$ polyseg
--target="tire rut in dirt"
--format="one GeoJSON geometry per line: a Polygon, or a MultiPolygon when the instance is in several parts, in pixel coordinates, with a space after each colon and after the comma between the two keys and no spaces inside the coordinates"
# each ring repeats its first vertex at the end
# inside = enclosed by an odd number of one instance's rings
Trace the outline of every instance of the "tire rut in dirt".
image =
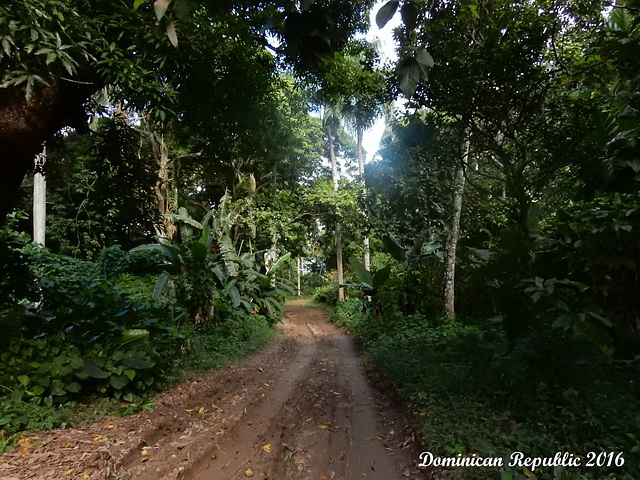
{"type": "Polygon", "coordinates": [[[318,348],[316,342],[304,342],[295,357],[285,368],[281,368],[281,375],[271,383],[267,382],[269,390],[255,402],[246,406],[242,414],[229,429],[221,435],[212,437],[207,450],[215,453],[215,458],[205,455],[188,467],[178,476],[178,480],[230,480],[236,478],[244,478],[244,472],[251,468],[250,461],[256,450],[268,444],[268,433],[283,415],[283,410],[298,388],[299,383],[306,375],[318,348]]]}
{"type": "Polygon", "coordinates": [[[246,407],[260,404],[266,394],[265,379],[273,379],[296,358],[300,348],[297,342],[285,339],[241,365],[214,372],[213,378],[207,381],[194,380],[192,388],[198,390],[197,394],[190,392],[182,402],[173,405],[166,413],[170,418],[156,425],[151,434],[152,441],[146,441],[135,448],[131,448],[118,464],[117,472],[126,472],[126,476],[117,478],[143,480],[173,479],[184,476],[184,472],[192,468],[192,464],[209,455],[219,436],[232,429],[246,416],[246,407]],[[141,456],[140,446],[149,448],[149,456],[141,456]],[[199,414],[200,407],[206,407],[203,414],[199,414]],[[266,364],[267,359],[276,360],[270,364],[266,364]],[[158,458],[166,461],[157,462],[158,458]]]}

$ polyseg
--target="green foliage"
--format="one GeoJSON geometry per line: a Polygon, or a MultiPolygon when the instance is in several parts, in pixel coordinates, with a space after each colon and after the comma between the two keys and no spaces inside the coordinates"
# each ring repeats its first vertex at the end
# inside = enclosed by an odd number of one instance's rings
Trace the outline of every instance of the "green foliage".
{"type": "MultiPolygon", "coordinates": [[[[13,331],[19,324],[21,318],[26,314],[26,303],[35,299],[36,295],[33,287],[33,277],[30,267],[30,257],[21,250],[30,240],[27,234],[16,231],[15,227],[18,221],[27,217],[23,214],[16,212],[7,216],[7,221],[0,229],[0,327],[5,331],[13,331]]],[[[5,346],[9,339],[9,336],[3,336],[0,345],[5,346]]]]}
{"type": "Polygon", "coordinates": [[[330,112],[326,118],[330,123],[325,122],[325,128],[330,125],[336,134],[336,121],[345,120],[354,132],[361,131],[370,127],[373,123],[382,113],[385,104],[391,101],[390,89],[386,83],[384,72],[379,69],[379,59],[378,54],[374,46],[363,41],[354,41],[349,44],[344,52],[336,54],[335,58],[323,74],[320,87],[315,94],[330,112]]]}
{"type": "Polygon", "coordinates": [[[390,0],[383,5],[379,10],[376,16],[376,23],[379,28],[383,28],[393,16],[398,8],[400,2],[397,0],[390,0]]]}
{"type": "Polygon", "coordinates": [[[128,252],[124,250],[118,245],[113,245],[104,249],[98,256],[96,262],[99,273],[104,277],[108,278],[124,274],[128,274],[136,276],[140,276],[159,273],[165,257],[160,252],[152,251],[146,251],[128,252]]]}
{"type": "Polygon", "coordinates": [[[343,326],[349,331],[353,333],[362,335],[363,330],[367,327],[362,323],[367,317],[363,314],[364,306],[361,300],[353,298],[339,303],[336,302],[334,307],[331,311],[332,313],[332,317],[336,324],[343,326]]]}
{"type": "Polygon", "coordinates": [[[390,122],[392,126],[390,135],[385,138],[377,160],[369,163],[365,166],[365,175],[368,192],[366,207],[375,232],[393,235],[402,244],[412,245],[416,238],[422,237],[438,239],[444,225],[450,200],[449,195],[453,185],[451,168],[446,162],[449,155],[447,144],[451,133],[444,128],[440,130],[435,117],[419,112],[414,114],[408,114],[390,122]]]}
{"type": "Polygon", "coordinates": [[[237,312],[218,327],[211,324],[201,324],[196,326],[185,342],[184,356],[180,361],[180,371],[202,370],[221,367],[233,360],[259,349],[275,337],[275,331],[272,327],[272,322],[265,317],[257,314],[248,315],[237,312]]]}
{"type": "Polygon", "coordinates": [[[164,305],[132,298],[129,292],[101,277],[95,264],[48,253],[40,247],[25,249],[32,256],[33,273],[39,279],[38,288],[40,300],[14,332],[7,347],[1,354],[3,360],[2,385],[11,389],[13,398],[37,398],[49,404],[61,403],[73,397],[84,396],[94,392],[120,398],[130,399],[150,389],[172,362],[165,353],[178,347],[174,334],[176,326],[164,305]]]}
{"type": "MultiPolygon", "coordinates": [[[[70,417],[73,407],[64,407],[71,401],[86,401],[96,395],[116,398],[130,402],[153,391],[166,379],[168,371],[174,368],[174,359],[180,345],[180,329],[171,314],[176,310],[168,305],[152,301],[148,293],[139,291],[136,296],[102,275],[105,266],[121,264],[122,256],[116,255],[117,248],[101,257],[106,262],[102,265],[50,253],[40,246],[13,241],[4,244],[13,257],[22,260],[11,267],[25,268],[29,278],[37,279],[30,287],[27,298],[12,297],[13,307],[2,313],[3,327],[11,326],[11,332],[0,349],[0,385],[2,385],[0,427],[9,441],[16,432],[31,428],[50,428],[64,424],[70,417]]],[[[128,267],[148,264],[148,257],[129,262],[128,267]]],[[[12,281],[22,280],[18,275],[12,281]]],[[[13,233],[10,238],[20,239],[13,233]]],[[[4,231],[11,233],[8,226],[4,231]]]]}
{"type": "MultiPolygon", "coordinates": [[[[173,279],[176,299],[198,323],[211,320],[217,324],[221,324],[232,315],[234,311],[241,308],[247,313],[265,315],[273,324],[284,315],[284,301],[287,295],[295,293],[290,282],[275,277],[279,269],[289,258],[290,253],[280,257],[277,262],[268,268],[264,261],[264,252],[250,253],[239,255],[231,236],[231,229],[239,214],[227,193],[222,199],[218,208],[207,213],[201,222],[193,220],[183,208],[174,218],[181,223],[182,242],[177,244],[162,243],[137,247],[133,252],[154,251],[163,253],[167,260],[166,271],[173,279]]],[[[161,275],[156,286],[157,296],[168,286],[168,275],[161,275]]]]}
{"type": "MultiPolygon", "coordinates": [[[[172,362],[165,353],[178,347],[174,333],[175,326],[164,305],[151,302],[150,298],[133,299],[129,292],[101,275],[99,266],[93,263],[52,254],[40,246],[6,242],[6,246],[15,258],[21,259],[13,268],[26,266],[29,278],[37,278],[35,285],[31,285],[30,301],[12,296],[13,307],[1,318],[12,325],[12,335],[7,337],[0,353],[3,365],[0,371],[0,382],[14,401],[23,400],[50,406],[61,404],[72,398],[86,398],[93,393],[131,400],[150,389],[172,362]]],[[[13,281],[21,281],[21,277],[12,277],[13,281]]]]}
{"type": "Polygon", "coordinates": [[[545,280],[538,277],[532,280],[525,280],[527,287],[523,290],[530,295],[533,302],[542,312],[542,319],[551,322],[551,328],[566,332],[570,331],[578,337],[582,337],[594,342],[606,353],[612,353],[610,346],[611,341],[609,329],[614,326],[611,320],[603,316],[601,310],[593,299],[593,295],[588,294],[589,286],[573,281],[553,278],[545,280]]]}
{"type": "MultiPolygon", "coordinates": [[[[2,318],[7,322],[12,321],[12,333],[0,351],[0,381],[3,391],[0,397],[0,429],[8,445],[20,431],[32,428],[52,428],[70,422],[76,409],[75,402],[85,402],[95,396],[116,398],[129,404],[115,414],[125,414],[152,407],[152,402],[140,398],[157,391],[159,387],[188,369],[213,367],[260,347],[273,337],[272,323],[282,314],[283,291],[270,281],[289,259],[285,255],[261,275],[251,268],[253,257],[237,258],[230,249],[225,258],[219,257],[218,268],[233,260],[238,268],[235,278],[228,282],[223,302],[227,311],[227,321],[219,327],[184,327],[179,320],[185,315],[181,306],[163,297],[152,298],[154,276],[139,277],[134,274],[157,269],[160,257],[147,251],[127,252],[116,246],[102,252],[97,263],[56,255],[37,245],[24,245],[8,226],[3,233],[17,241],[7,244],[8,252],[20,259],[30,277],[39,279],[30,293],[38,301],[26,304],[18,316],[2,318]],[[251,300],[251,315],[231,305],[235,295],[251,300]],[[269,316],[257,315],[262,310],[269,316]]],[[[7,296],[7,305],[14,301],[14,296],[7,296]]],[[[194,247],[192,255],[198,256],[200,250],[194,247]]]]}
{"type": "Polygon", "coordinates": [[[47,144],[47,195],[49,204],[47,222],[47,244],[55,252],[93,260],[108,245],[119,244],[125,249],[129,249],[150,238],[150,234],[157,219],[154,190],[156,179],[156,167],[148,138],[139,128],[135,128],[121,117],[98,120],[92,132],[82,135],[74,131],[58,136],[47,144]]]}
{"type": "Polygon", "coordinates": [[[63,406],[43,405],[33,401],[16,402],[10,396],[0,396],[0,430],[4,432],[3,438],[0,441],[0,451],[4,451],[17,433],[27,430],[47,430],[67,424],[71,417],[71,409],[63,406]]]}
{"type": "Polygon", "coordinates": [[[323,304],[333,306],[337,305],[338,299],[338,286],[333,284],[329,285],[326,285],[316,288],[314,295],[314,301],[323,304]]]}
{"type": "Polygon", "coordinates": [[[35,398],[47,405],[58,404],[96,392],[102,395],[133,401],[138,395],[150,390],[155,381],[162,378],[162,358],[148,342],[149,332],[145,330],[144,335],[140,335],[137,342],[126,338],[128,331],[124,332],[116,346],[101,345],[97,348],[85,348],[75,345],[66,345],[62,337],[52,337],[47,340],[26,340],[18,337],[1,356],[5,365],[2,380],[4,386],[13,385],[11,396],[14,400],[35,398]],[[140,345],[131,347],[135,342],[140,345]]]}
{"type": "Polygon", "coordinates": [[[539,254],[540,260],[535,266],[542,276],[565,279],[563,292],[573,292],[569,300],[554,295],[553,286],[547,280],[548,294],[556,303],[552,308],[565,313],[557,317],[555,326],[562,324],[564,328],[578,325],[595,327],[599,333],[592,332],[592,337],[601,344],[613,344],[623,356],[637,350],[640,340],[635,332],[636,320],[633,313],[638,307],[637,295],[630,293],[638,291],[637,270],[640,260],[640,251],[638,247],[640,227],[640,204],[637,194],[614,194],[570,204],[558,211],[554,222],[548,226],[554,235],[565,240],[544,246],[539,254]],[[570,320],[569,313],[574,312],[581,321],[570,320]]]}
{"type": "MultiPolygon", "coordinates": [[[[635,366],[616,366],[594,360],[588,346],[551,335],[533,349],[517,349],[505,354],[505,337],[499,330],[485,326],[481,328],[450,321],[442,322],[419,315],[408,316],[392,315],[383,319],[366,316],[359,300],[351,300],[333,309],[333,315],[337,322],[362,337],[368,354],[414,411],[422,430],[424,442],[428,449],[442,455],[469,454],[503,456],[519,450],[530,456],[552,456],[558,451],[580,452],[597,451],[624,452],[625,464],[623,468],[569,469],[562,472],[549,469],[536,470],[536,478],[545,479],[583,478],[588,479],[612,478],[630,480],[639,474],[634,432],[639,428],[637,413],[640,408],[635,384],[629,381],[638,374],[635,366]]],[[[469,468],[461,472],[464,478],[479,479],[493,478],[501,473],[485,469],[469,468]]],[[[522,470],[509,469],[502,472],[514,478],[523,474],[522,470]]]]}
{"type": "Polygon", "coordinates": [[[439,296],[441,281],[442,255],[439,245],[426,244],[422,238],[418,238],[410,249],[401,245],[397,239],[391,235],[384,235],[381,242],[388,254],[385,258],[385,263],[390,267],[388,271],[383,268],[378,267],[378,274],[382,277],[378,280],[379,286],[372,300],[373,312],[377,314],[399,312],[411,315],[418,312],[425,314],[429,314],[437,312],[439,308],[439,296]]]}
{"type": "Polygon", "coordinates": [[[378,315],[382,306],[379,301],[378,297],[381,290],[384,286],[389,278],[391,271],[391,265],[386,265],[376,268],[366,269],[364,263],[357,258],[353,256],[349,258],[349,263],[358,276],[359,282],[343,284],[346,287],[355,287],[368,299],[368,303],[372,309],[373,315],[378,315]]]}

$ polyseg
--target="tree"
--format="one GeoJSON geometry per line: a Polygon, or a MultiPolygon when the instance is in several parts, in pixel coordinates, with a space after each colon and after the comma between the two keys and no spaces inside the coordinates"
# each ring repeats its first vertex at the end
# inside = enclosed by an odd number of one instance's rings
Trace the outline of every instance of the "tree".
{"type": "MultiPolygon", "coordinates": [[[[570,93],[577,85],[576,79],[566,69],[567,64],[576,63],[576,47],[584,38],[583,31],[598,24],[600,8],[596,3],[577,7],[570,3],[522,2],[501,2],[481,3],[464,0],[453,2],[435,2],[421,6],[413,2],[402,2],[403,26],[397,33],[400,45],[401,59],[397,68],[399,88],[411,98],[412,105],[431,109],[444,118],[454,119],[458,139],[469,135],[471,156],[458,154],[451,167],[465,169],[467,184],[491,196],[495,187],[505,192],[498,198],[510,211],[511,228],[519,238],[512,252],[521,252],[513,260],[521,266],[520,273],[526,275],[532,205],[540,197],[560,167],[580,158],[580,148],[584,111],[570,101],[570,93]]],[[[378,14],[379,23],[384,24],[399,6],[401,2],[388,2],[387,7],[378,14]]],[[[449,291],[446,309],[452,311],[449,291]]]]}
{"type": "MultiPolygon", "coordinates": [[[[390,92],[383,72],[375,69],[377,61],[377,54],[373,45],[361,42],[352,44],[345,55],[340,55],[332,65],[329,73],[325,76],[324,83],[334,83],[333,88],[337,88],[342,90],[343,103],[341,107],[343,115],[356,134],[356,151],[358,166],[358,173],[363,192],[365,188],[363,138],[364,132],[373,125],[374,121],[381,115],[385,107],[390,101],[390,92]]],[[[364,267],[368,270],[370,266],[370,242],[369,235],[364,235],[364,267]]]]}
{"type": "MultiPolygon", "coordinates": [[[[339,177],[335,147],[335,137],[337,129],[339,125],[339,118],[334,105],[326,105],[323,111],[323,126],[326,137],[326,152],[331,165],[331,175],[334,192],[339,189],[339,177]]],[[[334,235],[336,250],[336,261],[338,289],[338,301],[345,301],[343,283],[344,285],[343,260],[341,225],[339,220],[336,220],[334,227],[334,235]]]]}
{"type": "Polygon", "coordinates": [[[448,318],[455,318],[455,277],[457,244],[460,230],[460,225],[465,182],[465,167],[469,161],[470,141],[468,133],[465,133],[462,143],[460,157],[460,162],[456,167],[452,195],[452,205],[449,228],[446,239],[444,253],[445,262],[444,275],[443,306],[443,313],[448,318]]]}
{"type": "Polygon", "coordinates": [[[368,2],[318,2],[300,9],[295,1],[286,1],[284,7],[277,1],[253,2],[230,2],[226,5],[201,5],[190,12],[188,2],[181,0],[166,3],[137,1],[133,5],[123,0],[111,1],[29,0],[25,2],[12,1],[0,6],[0,28],[3,35],[0,66],[5,73],[0,86],[0,147],[3,151],[3,186],[0,190],[0,219],[17,199],[19,185],[44,141],[64,126],[84,128],[87,109],[95,93],[106,87],[111,89],[114,102],[123,101],[140,111],[151,108],[158,119],[164,120],[173,113],[179,87],[185,85],[185,65],[205,65],[209,46],[217,40],[251,39],[256,48],[265,48],[268,29],[287,42],[281,53],[300,68],[315,68],[345,43],[352,31],[364,28],[368,2]],[[224,29],[232,24],[236,33],[231,37],[224,37],[224,29]],[[175,48],[180,41],[180,52],[175,48]]]}

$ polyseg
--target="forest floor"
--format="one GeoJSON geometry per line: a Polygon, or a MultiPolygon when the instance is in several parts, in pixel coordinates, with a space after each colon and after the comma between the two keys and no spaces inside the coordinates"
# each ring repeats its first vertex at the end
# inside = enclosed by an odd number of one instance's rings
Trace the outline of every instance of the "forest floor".
{"type": "Polygon", "coordinates": [[[155,409],[122,418],[108,417],[98,423],[24,436],[14,452],[0,455],[0,480],[123,479],[228,480],[250,478],[265,480],[312,479],[317,480],[364,478],[379,480],[424,479],[427,473],[416,468],[420,453],[410,424],[399,411],[388,393],[372,386],[371,377],[351,338],[339,328],[330,323],[321,309],[305,307],[303,302],[293,302],[280,329],[279,339],[245,360],[219,370],[195,375],[157,397],[155,409]]]}

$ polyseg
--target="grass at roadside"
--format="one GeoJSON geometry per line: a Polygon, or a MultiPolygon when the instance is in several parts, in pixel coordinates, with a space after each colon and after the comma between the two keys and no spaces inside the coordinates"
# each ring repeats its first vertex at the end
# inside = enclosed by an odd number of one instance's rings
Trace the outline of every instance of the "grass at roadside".
{"type": "Polygon", "coordinates": [[[507,466],[511,453],[521,451],[527,457],[552,457],[557,451],[580,455],[583,467],[590,453],[621,455],[625,463],[622,467],[558,468],[538,469],[532,472],[524,466],[497,469],[481,468],[455,469],[464,479],[546,479],[550,480],[593,479],[630,480],[640,478],[640,396],[637,366],[609,364],[595,360],[585,346],[549,339],[547,346],[523,347],[510,351],[505,350],[503,337],[499,332],[455,322],[440,322],[420,317],[370,318],[364,314],[359,300],[350,300],[331,309],[334,321],[360,337],[371,360],[391,381],[403,399],[415,413],[423,434],[423,445],[439,456],[471,455],[503,457],[507,466]]]}
{"type": "Polygon", "coordinates": [[[294,297],[288,298],[285,304],[285,308],[291,307],[314,308],[321,308],[325,307],[321,304],[316,302],[313,297],[310,296],[306,297],[294,297]]]}

